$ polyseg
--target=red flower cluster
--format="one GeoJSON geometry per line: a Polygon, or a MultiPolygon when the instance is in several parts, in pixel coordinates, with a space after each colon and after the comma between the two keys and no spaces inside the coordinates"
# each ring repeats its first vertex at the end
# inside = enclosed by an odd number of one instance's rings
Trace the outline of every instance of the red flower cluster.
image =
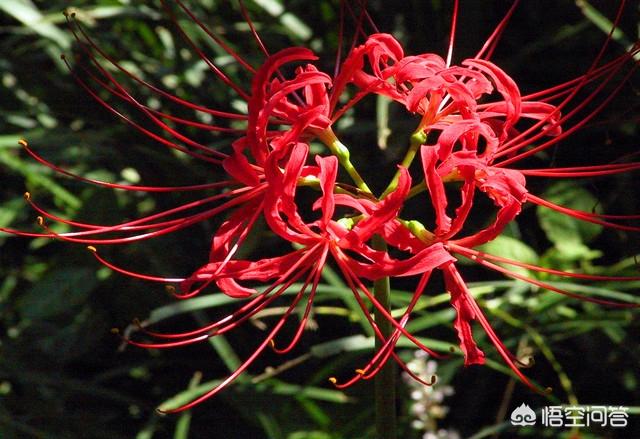
{"type": "Polygon", "coordinates": [[[178,298],[192,298],[213,284],[230,297],[247,300],[233,314],[189,332],[166,334],[143,330],[146,335],[159,339],[154,344],[128,340],[133,345],[156,348],[181,346],[226,333],[269,306],[296,282],[303,285],[252,355],[219,386],[175,411],[187,409],[217,393],[247,368],[267,346],[281,353],[290,351],[304,332],[325,263],[336,264],[383,346],[353,378],[337,387],[374,376],[390,358],[408,371],[393,349],[400,337],[405,337],[433,356],[440,357],[404,328],[433,271],[441,272],[457,315],[454,324],[466,365],[484,363],[484,354],[475,343],[471,325],[474,320],[480,324],[506,363],[528,386],[535,388],[521,372],[517,358],[504,346],[468,289],[456,265],[456,256],[468,257],[481,265],[559,293],[606,305],[636,306],[583,297],[507,269],[502,264],[587,280],[606,280],[612,278],[557,271],[483,253],[473,249],[496,238],[528,202],[548,207],[586,221],[631,231],[639,228],[615,223],[607,216],[562,207],[528,193],[525,177],[578,177],[616,174],[640,168],[638,162],[568,168],[521,170],[508,167],[560,141],[590,120],[612,97],[601,98],[604,86],[623,74],[616,92],[636,68],[625,69],[638,51],[637,47],[607,63],[601,63],[602,52],[583,76],[546,90],[523,96],[516,83],[489,58],[513,11],[513,7],[476,57],[451,65],[451,50],[446,60],[435,54],[406,55],[400,43],[390,34],[373,33],[354,46],[330,76],[312,64],[318,58],[306,48],[289,48],[270,55],[257,70],[252,67],[199,22],[179,0],[177,4],[252,75],[251,90],[245,91],[195,47],[215,75],[247,101],[248,114],[231,113],[198,106],[137,78],[100,49],[77,23],[72,27],[80,45],[95,65],[75,78],[101,105],[161,144],[225,169],[229,180],[206,185],[178,187],[148,187],[119,185],[79,177],[43,159],[22,142],[25,149],[37,160],[59,172],[84,181],[123,190],[158,192],[225,189],[218,193],[153,215],[111,226],[80,223],[56,217],[27,198],[40,215],[40,224],[56,220],[78,229],[65,234],[45,233],[63,240],[88,244],[100,262],[128,276],[180,285],[172,290],[178,298]],[[408,138],[408,150],[387,190],[376,197],[351,161],[349,150],[336,135],[336,121],[368,95],[383,95],[418,117],[417,127],[408,138]],[[166,234],[225,213],[229,215],[214,235],[208,261],[186,279],[166,278],[136,273],[114,265],[99,255],[96,245],[129,243],[166,234]],[[244,131],[182,119],[144,105],[96,59],[101,56],[140,86],[148,88],[162,98],[217,118],[247,122],[244,131]],[[414,275],[420,278],[413,299],[399,319],[392,317],[366,285],[369,280],[414,275]],[[260,217],[274,234],[293,245],[294,250],[280,256],[253,260],[236,259],[235,255],[260,217]],[[236,135],[230,152],[222,153],[179,133],[180,125],[236,135]],[[470,234],[463,231],[476,197],[487,197],[495,208],[488,225],[470,234]],[[147,118],[165,135],[155,133],[116,110],[93,89],[96,84],[147,118]],[[295,309],[302,304],[305,310],[292,340],[280,349],[274,340],[295,309]],[[415,197],[432,206],[436,218],[402,218],[407,199],[415,197]],[[317,218],[310,222],[295,198],[301,186],[318,190],[312,206],[317,218]],[[371,306],[386,317],[393,327],[392,335],[384,335],[370,315],[371,306]],[[450,215],[447,187],[459,189],[459,204],[450,215]],[[327,154],[310,156],[310,142],[315,139],[327,146],[327,154]],[[590,102],[600,100],[595,107],[576,121],[574,116],[590,102]],[[340,166],[352,178],[349,184],[337,181],[340,166]],[[245,285],[247,281],[269,284],[259,291],[245,285]],[[575,99],[589,84],[591,91],[587,98],[575,99]],[[419,171],[408,172],[411,164],[419,157],[419,171]],[[384,246],[372,245],[372,238],[384,240],[384,246]]]}

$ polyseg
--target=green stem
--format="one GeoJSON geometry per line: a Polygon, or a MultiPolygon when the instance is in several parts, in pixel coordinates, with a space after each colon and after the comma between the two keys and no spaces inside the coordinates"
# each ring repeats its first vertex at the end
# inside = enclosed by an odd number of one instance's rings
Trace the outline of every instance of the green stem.
{"type": "Polygon", "coordinates": [[[416,185],[411,188],[408,195],[406,199],[410,199],[417,195],[426,190],[426,183],[423,179],[423,181],[416,185]]]}
{"type": "Polygon", "coordinates": [[[318,138],[329,148],[333,155],[337,157],[340,164],[347,172],[359,189],[364,192],[370,194],[372,193],[370,189],[351,162],[349,149],[341,142],[337,138],[331,129],[328,129],[318,135],[318,138]]]}
{"type": "MultiPolygon", "coordinates": [[[[378,373],[375,377],[375,405],[376,427],[376,439],[397,439],[396,424],[396,385],[395,381],[396,371],[395,363],[388,361],[385,365],[378,373]]],[[[386,310],[390,312],[390,288],[389,277],[384,277],[374,282],[374,295],[376,299],[386,310]]],[[[391,323],[384,316],[381,312],[375,309],[374,317],[377,325],[382,335],[386,339],[390,336],[393,330],[391,323]]],[[[372,239],[372,245],[374,249],[384,251],[387,249],[386,243],[382,237],[375,235],[372,239]]],[[[380,349],[384,345],[384,340],[376,339],[376,349],[380,349]]]]}
{"type": "MultiPolygon", "coordinates": [[[[401,166],[407,169],[410,167],[420,147],[426,140],[426,135],[422,129],[412,134],[409,147],[401,163],[401,166]]],[[[397,185],[400,175],[400,170],[397,170],[393,178],[386,189],[381,196],[380,199],[382,199],[391,192],[396,189],[397,185]]]]}
{"type": "Polygon", "coordinates": [[[338,139],[333,145],[334,149],[332,152],[337,156],[340,163],[347,172],[354,182],[358,188],[364,192],[368,193],[372,193],[370,189],[351,162],[350,159],[350,154],[348,148],[342,144],[338,139]]]}

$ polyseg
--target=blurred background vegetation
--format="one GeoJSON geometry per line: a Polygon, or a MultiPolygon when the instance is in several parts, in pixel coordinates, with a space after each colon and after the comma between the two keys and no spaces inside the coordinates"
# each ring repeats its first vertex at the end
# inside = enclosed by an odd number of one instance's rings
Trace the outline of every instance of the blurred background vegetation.
{"type": "MultiPolygon", "coordinates": [[[[347,376],[371,354],[371,330],[353,307],[350,290],[328,269],[318,297],[314,331],[309,331],[293,354],[282,357],[267,352],[236,385],[187,414],[163,417],[155,413],[156,406],[173,407],[211,386],[251,352],[270,317],[253,320],[221,340],[166,352],[121,348],[110,327],[125,327],[136,317],[169,329],[188,328],[231,310],[230,301],[216,293],[177,303],[160,286],[126,278],[100,266],[83,247],[48,239],[23,239],[0,234],[0,438],[216,438],[331,439],[372,437],[372,385],[366,382],[341,393],[327,383],[328,376],[347,376]]],[[[41,205],[64,217],[107,225],[190,200],[191,194],[150,195],[115,192],[61,178],[28,157],[16,143],[22,137],[49,160],[82,175],[115,182],[182,185],[215,181],[221,174],[205,164],[174,154],[122,123],[92,100],[72,77],[59,55],[78,53],[61,11],[71,7],[102,49],[143,78],[191,101],[215,108],[242,110],[244,103],[213,78],[202,61],[190,51],[157,1],[115,0],[1,0],[0,13],[0,226],[39,231],[22,195],[29,190],[41,205]]],[[[445,429],[442,437],[559,437],[579,433],[581,437],[640,437],[638,365],[640,361],[639,313],[583,303],[469,266],[464,269],[473,291],[508,346],[522,355],[534,354],[537,362],[527,375],[555,391],[547,398],[533,394],[512,379],[480,330],[477,337],[489,356],[488,367],[463,368],[460,356],[437,364],[438,385],[426,392],[400,380],[402,438],[416,438],[445,429]],[[510,427],[507,415],[523,401],[535,409],[558,403],[625,405],[634,413],[626,430],[571,430],[510,427]]],[[[602,43],[617,2],[535,1],[522,3],[493,60],[518,81],[525,94],[576,77],[587,69],[602,43]]],[[[526,262],[609,275],[637,275],[637,236],[604,229],[529,207],[512,227],[486,250],[526,262]]],[[[338,1],[246,0],[246,7],[270,50],[305,44],[319,53],[324,70],[331,73],[338,37],[338,1]]],[[[638,87],[637,75],[599,118],[542,159],[557,164],[601,164],[638,151],[638,87]]],[[[367,175],[390,175],[415,120],[380,100],[347,116],[340,129],[367,175]],[[385,148],[371,147],[390,129],[385,148]]],[[[104,255],[117,263],[144,272],[183,276],[205,262],[216,220],[151,242],[105,248],[104,255]]],[[[451,8],[447,0],[394,2],[370,1],[370,12],[381,30],[394,33],[405,45],[407,53],[445,52],[451,8]]],[[[594,181],[529,182],[532,191],[573,207],[625,214],[640,212],[636,174],[594,181]]],[[[201,19],[256,67],[263,60],[235,1],[194,0],[187,2],[201,19]]],[[[455,59],[473,56],[507,8],[506,1],[462,1],[455,59]]],[[[454,343],[453,314],[441,285],[435,282],[409,327],[434,347],[445,351],[454,343]]],[[[234,78],[245,84],[248,78],[183,13],[176,16],[194,40],[234,78]]],[[[636,282],[575,286],[565,281],[563,287],[580,293],[638,302],[636,282]]],[[[608,56],[619,54],[637,37],[638,5],[629,6],[608,56]]],[[[430,375],[436,366],[403,344],[402,356],[418,370],[430,375]]],[[[173,112],[181,111],[129,82],[141,102],[173,112]]],[[[208,145],[228,146],[228,137],[195,130],[188,133],[208,145]]],[[[411,283],[394,284],[393,302],[398,308],[410,298],[411,283]]],[[[257,234],[252,244],[254,256],[271,243],[269,236],[257,234]]]]}

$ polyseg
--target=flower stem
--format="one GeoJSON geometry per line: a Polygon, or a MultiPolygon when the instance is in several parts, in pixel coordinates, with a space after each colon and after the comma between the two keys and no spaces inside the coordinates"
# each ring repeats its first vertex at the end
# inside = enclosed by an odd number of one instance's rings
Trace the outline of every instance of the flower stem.
{"type": "MultiPolygon", "coordinates": [[[[375,400],[376,434],[376,439],[397,439],[396,424],[396,387],[395,379],[396,371],[395,363],[388,361],[375,377],[375,400]]],[[[374,282],[374,295],[377,301],[388,311],[390,311],[390,285],[388,277],[384,277],[374,282]]],[[[375,321],[384,338],[389,337],[392,332],[392,324],[376,309],[374,315],[375,321]]],[[[382,237],[375,235],[372,239],[372,245],[374,249],[384,251],[386,250],[386,243],[382,237]]],[[[384,343],[384,340],[376,339],[376,348],[380,349],[384,343]]]]}
{"type": "MultiPolygon", "coordinates": [[[[426,140],[426,134],[421,130],[414,133],[411,138],[409,147],[400,165],[405,168],[408,169],[411,165],[420,147],[426,140]]],[[[380,198],[381,199],[396,189],[397,185],[400,175],[400,170],[398,170],[391,181],[386,189],[383,193],[380,198]]]]}
{"type": "Polygon", "coordinates": [[[330,128],[318,134],[318,138],[323,142],[338,159],[340,164],[347,172],[358,188],[365,193],[371,194],[372,192],[366,183],[362,178],[350,160],[350,154],[349,150],[336,136],[330,128]]]}

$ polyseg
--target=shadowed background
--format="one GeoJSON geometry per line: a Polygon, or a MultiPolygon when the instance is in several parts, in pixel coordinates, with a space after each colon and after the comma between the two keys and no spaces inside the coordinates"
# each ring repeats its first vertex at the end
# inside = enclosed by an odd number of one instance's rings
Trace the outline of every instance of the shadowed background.
{"type": "MultiPolygon", "coordinates": [[[[337,439],[373,437],[372,385],[366,382],[341,393],[327,383],[328,376],[347,376],[369,357],[365,320],[348,308],[350,290],[328,272],[319,294],[315,324],[292,354],[281,357],[267,351],[239,382],[186,415],[161,417],[153,409],[173,397],[187,399],[202,390],[197,385],[225,377],[236,361],[251,354],[273,317],[251,321],[218,342],[165,351],[119,349],[119,339],[109,332],[112,327],[124,328],[135,318],[157,320],[161,328],[188,329],[234,309],[211,294],[188,309],[168,296],[161,285],[128,279],[100,266],[82,246],[46,239],[22,239],[0,234],[0,438],[214,438],[337,439]]],[[[217,169],[170,152],[120,121],[92,100],[73,79],[59,55],[79,56],[74,65],[90,62],[77,48],[62,14],[69,1],[2,0],[0,12],[0,226],[36,230],[34,213],[21,198],[26,189],[53,213],[91,223],[111,224],[191,200],[191,194],[150,195],[115,192],[61,178],[28,157],[16,143],[22,137],[46,159],[86,176],[131,184],[182,185],[212,182],[222,177],[217,169]]],[[[558,403],[625,405],[639,413],[638,366],[640,358],[638,313],[577,302],[468,266],[463,271],[496,329],[515,352],[534,354],[538,363],[526,373],[541,384],[554,387],[552,400],[534,394],[512,380],[485,336],[478,331],[477,339],[491,360],[487,367],[463,368],[460,356],[438,363],[440,394],[454,393],[424,409],[414,389],[400,380],[401,438],[421,438],[428,430],[447,429],[464,437],[560,437],[561,430],[510,427],[507,414],[523,401],[535,409],[558,403]],[[421,414],[430,412],[433,424],[418,423],[421,414]]],[[[243,104],[231,90],[216,80],[178,34],[158,2],[80,1],[73,2],[79,20],[102,49],[140,76],[193,102],[214,108],[239,110],[243,104]]],[[[523,1],[493,58],[527,93],[572,79],[587,70],[606,36],[607,20],[614,12],[613,2],[523,1]]],[[[590,226],[531,207],[487,250],[526,262],[567,269],[585,269],[613,275],[636,275],[637,236],[590,226]]],[[[338,4],[334,1],[247,1],[247,8],[269,50],[304,44],[320,54],[323,71],[332,72],[338,37],[338,4]]],[[[362,174],[388,182],[417,121],[403,109],[372,98],[338,125],[362,174]]],[[[538,163],[601,164],[638,151],[638,75],[594,122],[546,154],[538,163]]],[[[163,238],[132,245],[105,247],[100,253],[116,263],[144,272],[183,277],[204,263],[218,219],[163,238]]],[[[410,54],[433,52],[445,55],[451,9],[448,1],[395,2],[371,1],[369,10],[381,31],[393,33],[410,54]]],[[[556,182],[530,179],[529,190],[583,210],[599,209],[618,214],[640,213],[636,174],[607,179],[556,182]]],[[[259,66],[263,59],[235,2],[206,0],[188,2],[196,14],[254,66],[259,66]]],[[[505,1],[461,2],[454,63],[474,55],[506,10],[505,1]]],[[[444,350],[457,341],[451,324],[454,314],[437,279],[410,328],[444,350]]],[[[237,81],[247,85],[247,76],[178,10],[176,16],[199,45],[237,81]]],[[[638,5],[629,6],[607,56],[619,54],[637,37],[638,5]]],[[[248,243],[245,257],[271,254],[279,243],[260,226],[248,243]]],[[[624,432],[580,429],[581,437],[633,437],[640,420],[633,416],[624,432]]],[[[182,110],[129,83],[140,101],[179,114],[182,110]]],[[[188,129],[188,134],[208,145],[229,146],[229,137],[188,129]]],[[[616,297],[614,291],[635,294],[637,283],[599,285],[598,295],[616,297]]],[[[395,283],[394,306],[407,304],[413,284],[410,280],[395,283]]],[[[423,203],[414,202],[415,215],[429,215],[423,203]]],[[[408,361],[414,355],[407,343],[401,355],[408,361]]],[[[480,212],[472,218],[480,226],[488,219],[480,212]]]]}

